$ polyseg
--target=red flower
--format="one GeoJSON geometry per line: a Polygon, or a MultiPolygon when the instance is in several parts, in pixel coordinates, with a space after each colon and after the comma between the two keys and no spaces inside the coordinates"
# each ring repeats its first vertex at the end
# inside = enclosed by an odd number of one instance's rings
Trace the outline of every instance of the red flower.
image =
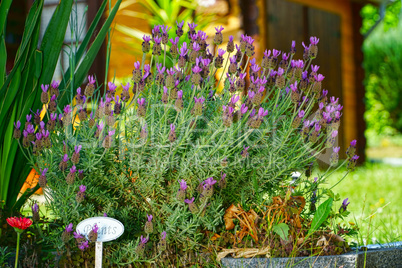
{"type": "Polygon", "coordinates": [[[32,222],[30,219],[26,218],[19,217],[21,218],[15,217],[11,217],[6,219],[9,225],[15,228],[22,230],[24,230],[31,226],[32,222]]]}

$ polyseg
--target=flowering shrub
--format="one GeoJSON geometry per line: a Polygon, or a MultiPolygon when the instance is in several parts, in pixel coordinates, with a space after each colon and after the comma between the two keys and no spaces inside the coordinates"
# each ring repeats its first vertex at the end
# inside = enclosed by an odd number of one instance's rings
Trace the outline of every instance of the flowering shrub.
{"type": "MultiPolygon", "coordinates": [[[[101,95],[93,77],[89,75],[85,89],[78,88],[71,104],[61,108],[63,113],[57,114],[58,82],[43,86],[42,101],[47,109],[45,119],[41,119],[39,110],[32,116],[28,115],[21,135],[21,123],[17,121],[14,136],[22,139],[21,146],[26,148],[27,156],[40,174],[39,182],[48,199],[48,203],[57,219],[58,228],[50,233],[49,240],[61,250],[86,250],[96,237],[97,228],[93,229],[88,239],[78,233],[71,234],[75,225],[87,217],[103,215],[119,219],[125,226],[125,233],[119,240],[106,246],[109,261],[121,265],[149,260],[164,264],[186,265],[195,261],[210,263],[211,251],[205,249],[211,234],[224,230],[223,214],[231,204],[240,204],[245,208],[253,204],[271,203],[273,197],[295,195],[310,200],[309,209],[301,209],[306,219],[314,215],[316,201],[328,194],[331,200],[336,199],[332,192],[319,188],[325,180],[324,174],[314,181],[310,177],[314,161],[326,149],[333,151],[330,165],[337,166],[339,147],[334,147],[342,113],[342,107],[336,98],[327,96],[328,91],[322,88],[323,75],[318,73],[319,67],[311,64],[318,52],[318,38],[312,37],[309,45],[305,47],[303,60],[293,58],[297,47],[293,41],[289,52],[266,51],[260,65],[254,57],[253,38],[243,35],[238,46],[231,35],[225,49],[208,49],[206,34],[191,24],[187,35],[189,42],[178,42],[184,33],[180,22],[173,38],[169,39],[169,27],[155,26],[151,36],[144,36],[142,47],[144,54],[152,53],[151,63],[135,62],[131,84],[122,85],[121,94],[117,90],[117,85],[109,81],[106,92],[101,95]],[[173,67],[165,66],[165,58],[167,49],[172,57],[173,67]],[[299,177],[291,177],[295,171],[306,173],[299,177]],[[216,76],[217,70],[225,66],[222,76],[216,76]],[[218,86],[224,78],[224,87],[221,91],[218,86]],[[199,251],[197,258],[192,250],[199,251]]],[[[357,159],[354,140],[348,150],[348,169],[353,170],[357,159]]],[[[222,27],[217,29],[213,42],[218,46],[222,44],[222,27]]],[[[317,222],[316,230],[323,222],[317,222]]]]}

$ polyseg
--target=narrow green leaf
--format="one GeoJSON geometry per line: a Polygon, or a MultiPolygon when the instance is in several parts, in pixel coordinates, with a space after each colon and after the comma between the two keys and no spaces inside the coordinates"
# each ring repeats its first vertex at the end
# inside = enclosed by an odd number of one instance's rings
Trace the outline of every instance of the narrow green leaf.
{"type": "Polygon", "coordinates": [[[328,217],[331,210],[332,204],[333,202],[333,198],[329,198],[318,207],[316,212],[315,212],[314,216],[309,233],[310,234],[316,231],[328,217]]]}
{"type": "MultiPolygon", "coordinates": [[[[18,91],[21,81],[21,72],[20,68],[18,68],[15,73],[14,78],[11,82],[9,87],[7,88],[7,92],[6,97],[2,102],[1,106],[0,107],[0,122],[4,122],[5,119],[9,109],[13,103],[13,101],[18,91]]],[[[4,133],[0,133],[1,136],[4,133]]]]}
{"type": "Polygon", "coordinates": [[[43,66],[46,66],[46,71],[41,74],[38,85],[38,91],[40,85],[50,83],[53,76],[54,72],[64,40],[65,35],[73,4],[74,0],[64,0],[59,3],[50,21],[43,37],[40,49],[43,53],[43,66]]]}
{"type": "Polygon", "coordinates": [[[7,16],[12,2],[12,1],[13,0],[2,0],[0,3],[0,25],[4,26],[0,28],[0,36],[4,34],[7,16]]]}
{"type": "Polygon", "coordinates": [[[272,230],[277,234],[279,235],[281,239],[286,241],[288,240],[288,236],[289,226],[285,223],[280,223],[278,224],[273,226],[272,230]]]}
{"type": "Polygon", "coordinates": [[[41,51],[37,50],[35,52],[35,78],[39,79],[42,71],[42,59],[43,53],[41,51]]]}
{"type": "MultiPolygon", "coordinates": [[[[119,8],[120,4],[122,0],[118,0],[113,8],[109,14],[109,15],[94,41],[88,51],[85,57],[77,69],[74,76],[75,77],[74,82],[73,88],[79,87],[84,80],[87,75],[87,73],[93,62],[109,30],[109,28],[119,8]]],[[[66,91],[61,93],[59,104],[62,105],[66,102],[66,91]]],[[[64,80],[63,83],[67,88],[67,84],[64,80]]]]}
{"type": "Polygon", "coordinates": [[[6,78],[6,71],[7,53],[5,44],[5,40],[3,35],[0,35],[0,88],[2,87],[6,78]]]}
{"type": "MultiPolygon", "coordinates": [[[[94,33],[99,22],[102,17],[105,10],[106,5],[108,1],[109,0],[104,0],[90,26],[88,30],[75,55],[75,61],[76,63],[80,62],[81,58],[84,54],[92,36],[94,33]]],[[[63,83],[63,81],[67,81],[70,75],[70,70],[71,66],[69,66],[63,77],[62,82],[63,83]]],[[[64,88],[66,86],[63,84],[60,84],[60,88],[64,88]]]]}
{"type": "MultiPolygon", "coordinates": [[[[20,55],[26,55],[26,50],[30,43],[32,35],[34,31],[37,24],[40,23],[40,18],[43,6],[43,0],[39,1],[36,1],[31,8],[26,20],[26,28],[25,28],[20,47],[18,49],[17,56],[12,70],[8,76],[5,82],[2,86],[0,90],[0,99],[3,100],[10,82],[18,68],[21,64],[24,58],[20,55]]],[[[0,108],[0,114],[4,112],[0,108]]]]}
{"type": "Polygon", "coordinates": [[[0,200],[6,200],[8,191],[8,186],[11,178],[10,177],[12,166],[10,163],[14,157],[16,148],[12,148],[12,144],[13,124],[15,118],[16,112],[16,107],[14,107],[12,112],[11,117],[7,124],[6,132],[4,138],[2,142],[2,154],[1,169],[0,171],[2,175],[2,186],[0,200]]]}

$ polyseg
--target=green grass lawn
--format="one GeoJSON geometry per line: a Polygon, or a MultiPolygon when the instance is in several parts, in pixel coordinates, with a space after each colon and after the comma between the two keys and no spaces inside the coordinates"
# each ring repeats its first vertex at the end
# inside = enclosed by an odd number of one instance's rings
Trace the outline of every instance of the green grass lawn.
{"type": "MultiPolygon", "coordinates": [[[[377,164],[367,164],[358,168],[347,176],[341,183],[334,187],[334,192],[340,194],[342,199],[349,198],[350,204],[347,209],[351,212],[347,220],[356,223],[360,229],[359,237],[356,239],[359,244],[365,244],[384,243],[398,241],[402,241],[402,167],[394,167],[389,165],[375,163],[377,164]]],[[[343,170],[335,173],[328,178],[328,184],[331,186],[344,176],[343,170]]],[[[334,205],[339,208],[341,201],[334,205]]]]}

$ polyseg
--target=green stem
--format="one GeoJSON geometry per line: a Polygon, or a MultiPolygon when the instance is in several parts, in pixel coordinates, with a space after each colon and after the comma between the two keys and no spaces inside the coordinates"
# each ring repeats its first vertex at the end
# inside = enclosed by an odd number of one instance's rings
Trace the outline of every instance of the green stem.
{"type": "Polygon", "coordinates": [[[15,268],[19,267],[18,266],[18,258],[19,252],[20,236],[20,232],[17,232],[17,244],[16,251],[15,264],[15,268]]]}
{"type": "Polygon", "coordinates": [[[164,44],[164,56],[163,65],[165,68],[166,51],[166,44],[164,44]]]}
{"type": "Polygon", "coordinates": [[[219,81],[217,85],[219,88],[219,85],[222,79],[226,69],[228,61],[229,61],[230,55],[232,53],[229,53],[225,63],[225,65],[221,75],[219,81]]]}

